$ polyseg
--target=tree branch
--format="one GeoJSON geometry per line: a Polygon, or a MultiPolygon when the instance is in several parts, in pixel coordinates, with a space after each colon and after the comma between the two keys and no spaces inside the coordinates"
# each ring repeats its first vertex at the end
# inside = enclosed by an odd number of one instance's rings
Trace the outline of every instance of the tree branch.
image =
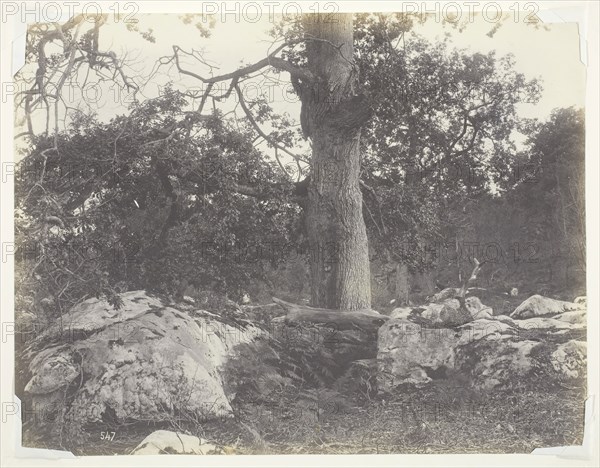
{"type": "MultiPolygon", "coordinates": [[[[262,130],[255,120],[251,113],[249,109],[246,105],[241,90],[236,83],[235,87],[239,100],[240,105],[242,108],[251,124],[258,134],[270,144],[277,150],[278,149],[289,155],[297,161],[300,158],[286,148],[278,144],[278,143],[265,133],[262,130]]],[[[285,169],[277,157],[277,160],[281,168],[289,179],[292,179],[288,172],[285,169]]]]}
{"type": "Polygon", "coordinates": [[[179,72],[197,79],[207,84],[237,79],[245,75],[253,73],[267,66],[272,66],[273,68],[286,71],[295,77],[306,81],[314,79],[312,73],[304,68],[298,67],[283,59],[276,56],[282,49],[293,44],[288,42],[283,44],[278,47],[265,58],[253,64],[241,68],[232,72],[212,77],[204,77],[194,72],[185,69],[181,67],[179,51],[189,56],[194,56],[193,54],[185,51],[178,46],[174,45],[173,48],[176,66],[179,72]]]}
{"type": "MultiPolygon", "coordinates": [[[[384,222],[382,210],[381,206],[381,202],[374,188],[368,185],[363,181],[359,179],[359,183],[361,187],[371,194],[371,195],[375,201],[378,208],[378,213],[381,226],[381,230],[385,236],[387,234],[387,230],[386,226],[384,222]]],[[[379,226],[375,223],[378,228],[379,231],[379,226]]],[[[373,217],[373,221],[375,221],[374,219],[373,217]]]]}
{"type": "Polygon", "coordinates": [[[467,289],[468,284],[477,279],[477,276],[480,271],[482,267],[486,262],[484,261],[480,263],[476,258],[473,258],[475,266],[469,278],[465,279],[465,280],[458,293],[458,298],[464,299],[467,289]]]}

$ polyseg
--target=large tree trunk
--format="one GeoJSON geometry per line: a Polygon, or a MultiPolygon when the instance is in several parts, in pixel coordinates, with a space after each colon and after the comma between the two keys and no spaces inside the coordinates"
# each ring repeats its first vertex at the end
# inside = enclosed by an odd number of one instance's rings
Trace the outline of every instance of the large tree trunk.
{"type": "Polygon", "coordinates": [[[313,306],[334,309],[355,310],[369,308],[371,300],[368,242],[362,211],[362,197],[359,185],[360,161],[359,149],[361,128],[371,114],[365,98],[357,92],[357,73],[353,63],[353,27],[351,14],[330,15],[308,15],[303,19],[306,36],[307,65],[315,78],[313,82],[302,90],[302,125],[305,133],[312,141],[312,161],[306,218],[311,257],[311,302],[313,306]]]}
{"type": "Polygon", "coordinates": [[[409,276],[408,265],[403,262],[396,262],[395,279],[395,297],[398,302],[394,305],[400,306],[404,306],[408,305],[409,301],[409,294],[410,290],[409,283],[409,276]]]}

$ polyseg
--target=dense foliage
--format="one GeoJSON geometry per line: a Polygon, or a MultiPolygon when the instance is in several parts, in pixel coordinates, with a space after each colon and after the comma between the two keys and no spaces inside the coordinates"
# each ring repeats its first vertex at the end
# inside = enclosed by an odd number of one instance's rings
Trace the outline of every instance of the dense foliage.
{"type": "MultiPolygon", "coordinates": [[[[128,113],[106,123],[81,115],[63,132],[34,137],[21,162],[16,190],[17,279],[19,306],[57,314],[86,296],[104,294],[115,299],[117,291],[143,288],[181,296],[188,287],[218,291],[237,299],[255,283],[268,284],[272,292],[287,282],[300,293],[305,281],[301,183],[292,183],[266,152],[258,148],[254,125],[215,110],[209,115],[190,112],[189,96],[170,87],[157,98],[133,103],[128,113]],[[283,263],[287,267],[282,277],[277,268],[283,263]]],[[[486,245],[502,239],[504,251],[500,259],[483,258],[496,265],[487,271],[487,281],[507,282],[506,287],[539,280],[540,272],[558,264],[576,267],[570,286],[581,285],[585,262],[583,194],[583,112],[570,109],[556,111],[548,122],[520,121],[515,107],[521,102],[535,102],[541,86],[515,71],[513,58],[453,49],[447,39],[434,44],[409,32],[412,24],[403,16],[357,15],[355,22],[355,57],[362,90],[374,113],[362,132],[364,215],[369,229],[372,254],[388,273],[404,264],[413,273],[430,270],[443,283],[456,283],[466,274],[471,257],[457,253],[462,243],[486,245]],[[517,151],[515,140],[518,130],[529,137],[523,150],[517,151]],[[454,255],[439,255],[441,249],[454,255]]],[[[276,115],[264,100],[250,103],[258,123],[271,125],[271,138],[287,147],[299,139],[288,116],[276,115]]],[[[302,46],[283,54],[294,63],[303,62],[302,46]]],[[[299,33],[297,24],[275,30],[291,40],[299,33]]],[[[556,274],[550,282],[563,281],[556,274]]]]}
{"type": "Polygon", "coordinates": [[[43,150],[52,143],[40,138],[34,151],[22,161],[17,188],[20,215],[16,227],[20,249],[21,271],[28,291],[35,291],[41,299],[48,298],[60,310],[87,295],[142,288],[173,294],[182,293],[188,283],[235,294],[267,264],[277,265],[281,251],[297,231],[298,207],[290,202],[289,189],[273,165],[253,145],[253,137],[249,128],[233,129],[217,112],[197,122],[186,117],[186,101],[179,92],[168,90],[164,94],[137,107],[127,116],[118,116],[105,125],[93,119],[81,121],[60,135],[59,152],[51,152],[44,159],[43,150]],[[250,190],[253,196],[242,195],[243,188],[250,190]]]}

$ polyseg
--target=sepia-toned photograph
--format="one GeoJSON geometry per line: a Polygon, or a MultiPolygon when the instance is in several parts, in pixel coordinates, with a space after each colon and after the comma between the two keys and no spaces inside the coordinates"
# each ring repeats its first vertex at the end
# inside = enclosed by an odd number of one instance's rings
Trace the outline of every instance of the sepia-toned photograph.
{"type": "Polygon", "coordinates": [[[555,448],[585,452],[559,466],[597,466],[598,444],[587,423],[598,425],[597,374],[597,283],[590,277],[598,199],[586,197],[598,174],[590,175],[591,137],[597,142],[597,102],[589,104],[590,64],[596,66],[597,4],[564,1],[560,7],[533,2],[208,2],[175,4],[116,2],[2,2],[2,21],[15,35],[2,37],[3,100],[2,150],[2,426],[31,457],[73,458],[153,455],[169,467],[168,455],[218,455],[223,464],[241,455],[526,454],[555,448]]]}

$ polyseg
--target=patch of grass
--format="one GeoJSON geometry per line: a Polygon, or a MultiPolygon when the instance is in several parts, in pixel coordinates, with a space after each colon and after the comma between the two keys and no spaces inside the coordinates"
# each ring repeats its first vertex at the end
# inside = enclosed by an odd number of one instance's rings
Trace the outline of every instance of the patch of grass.
{"type": "MultiPolygon", "coordinates": [[[[76,440],[70,441],[72,451],[79,455],[127,454],[138,445],[145,436],[157,429],[182,430],[222,445],[234,447],[237,454],[282,454],[305,453],[336,454],[370,453],[528,453],[538,447],[582,444],[585,393],[578,389],[559,389],[535,391],[480,393],[465,389],[459,381],[438,380],[424,389],[405,388],[393,394],[379,396],[369,401],[358,401],[328,389],[296,391],[293,387],[284,389],[268,402],[244,402],[237,405],[235,419],[207,421],[199,424],[181,422],[176,425],[165,423],[150,425],[140,423],[111,429],[102,425],[88,426],[76,440]],[[101,440],[101,431],[114,430],[116,434],[114,441],[101,440]]],[[[39,446],[54,448],[51,435],[34,438],[29,434],[24,440],[39,446]]]]}

